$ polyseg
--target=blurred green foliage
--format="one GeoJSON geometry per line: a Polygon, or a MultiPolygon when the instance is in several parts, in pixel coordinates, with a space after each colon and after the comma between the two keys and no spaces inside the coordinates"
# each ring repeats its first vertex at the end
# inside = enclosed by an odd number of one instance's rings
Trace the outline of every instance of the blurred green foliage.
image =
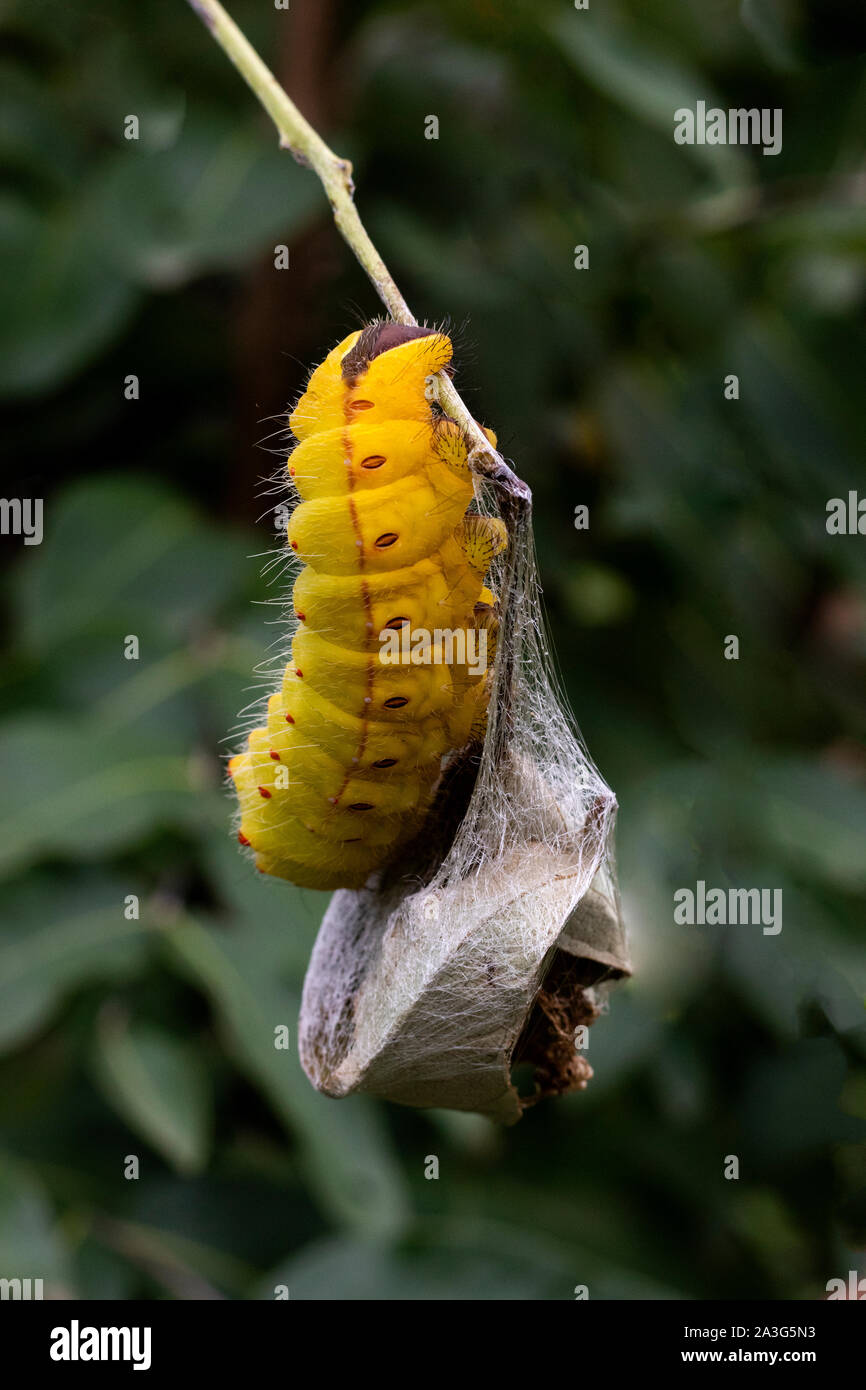
{"type": "Polygon", "coordinates": [[[2,931],[0,942],[0,1274],[39,1277],[76,1297],[270,1297],[279,1282],[296,1298],[569,1298],[585,1282],[594,1297],[809,1298],[862,1261],[866,1235],[866,1023],[864,1017],[866,541],[825,532],[826,500],[866,486],[862,466],[864,317],[863,10],[853,2],[609,0],[580,13],[566,0],[442,0],[440,4],[293,0],[290,11],[238,0],[231,11],[355,170],[362,215],[418,316],[455,324],[461,385],[533,488],[546,603],[563,674],[594,757],[620,797],[620,872],[638,972],[591,1034],[589,1091],[534,1110],[511,1132],[474,1117],[320,1098],[302,1076],[294,1046],[299,990],[325,898],[255,877],[232,843],[221,756],[275,630],[266,626],[280,584],[257,573],[272,536],[258,490],[285,406],[325,350],[379,306],[328,222],[317,182],[277,149],[266,120],[186,4],[94,0],[85,7],[9,1],[1,10],[0,385],[16,495],[46,498],[43,546],[3,539],[9,643],[0,696],[2,931]],[[784,109],[783,153],[674,145],[673,109],[697,101],[784,109]],[[784,890],[784,930],[674,926],[673,891],[698,881],[784,890]],[[291,271],[273,270],[274,243],[291,246],[291,271]],[[726,1154],[741,1157],[740,1181],[724,1181],[726,1154]],[[122,659],[126,634],[140,637],[140,661],[122,659]],[[140,376],[141,401],[123,398],[127,374],[140,376]],[[740,661],[723,659],[726,635],[740,636],[740,661]],[[123,140],[127,114],[140,117],[140,141],[123,140]],[[426,1155],[440,1156],[440,1180],[424,1180],[426,1155]],[[574,246],[586,243],[591,269],[574,270],[574,246]],[[573,529],[576,505],[590,506],[590,529],[573,529]],[[723,398],[727,374],[740,376],[740,400],[723,398]],[[423,138],[428,114],[439,115],[439,140],[423,138]],[[128,1154],[140,1156],[138,1181],[123,1177],[128,1154]],[[279,1024],[291,1030],[288,1052],[272,1045],[279,1024]]]}

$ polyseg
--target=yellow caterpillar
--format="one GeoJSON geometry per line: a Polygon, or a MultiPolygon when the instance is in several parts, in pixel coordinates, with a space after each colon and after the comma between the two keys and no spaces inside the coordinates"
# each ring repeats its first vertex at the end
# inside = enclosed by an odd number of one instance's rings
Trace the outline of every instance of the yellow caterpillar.
{"type": "Polygon", "coordinates": [[[432,800],[445,756],[483,733],[491,672],[477,672],[468,660],[440,662],[442,642],[435,643],[427,664],[384,664],[382,637],[404,632],[496,634],[496,598],[483,586],[490,562],[507,544],[503,523],[467,511],[474,492],[463,432],[429,404],[425,379],[450,364],[453,348],[447,335],[429,329],[377,322],[341,342],[314,372],[289,422],[299,445],[289,454],[288,469],[302,501],[292,513],[286,536],[303,566],[292,593],[297,625],[281,689],[268,700],[267,725],[250,733],[247,750],[228,763],[242,810],[239,841],[253,849],[259,870],[314,888],[359,887],[418,831],[432,800]]]}

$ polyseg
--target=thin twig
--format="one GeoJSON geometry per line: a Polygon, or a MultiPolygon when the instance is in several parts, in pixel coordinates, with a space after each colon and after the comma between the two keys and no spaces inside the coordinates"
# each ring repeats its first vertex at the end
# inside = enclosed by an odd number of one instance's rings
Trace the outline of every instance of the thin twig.
{"type": "MultiPolygon", "coordinates": [[[[395,321],[412,325],[417,322],[365,228],[355,207],[351,163],[333,152],[297,108],[218,0],[187,0],[272,118],[279,134],[280,146],[289,150],[297,162],[312,169],[320,179],[330,203],[335,224],[371,280],[375,290],[395,321]]],[[[438,401],[445,413],[460,425],[472,445],[472,463],[476,471],[501,486],[520,505],[528,508],[531,496],[528,487],[516,476],[484,436],[447,374],[441,371],[436,378],[438,401]]]]}

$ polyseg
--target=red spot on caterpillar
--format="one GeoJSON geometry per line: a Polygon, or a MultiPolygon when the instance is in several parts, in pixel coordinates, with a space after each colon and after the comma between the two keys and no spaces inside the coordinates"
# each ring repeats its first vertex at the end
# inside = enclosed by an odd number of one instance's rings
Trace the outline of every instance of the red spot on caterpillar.
{"type": "Polygon", "coordinates": [[[276,761],[281,761],[280,754],[274,750],[270,750],[270,758],[276,761]]]}
{"type": "Polygon", "coordinates": [[[303,678],[303,672],[298,668],[297,667],[295,673],[298,678],[303,678]]]}
{"type": "Polygon", "coordinates": [[[291,467],[290,466],[289,471],[291,477],[295,477],[297,471],[293,468],[295,467],[291,467]]]}
{"type": "Polygon", "coordinates": [[[250,842],[248,838],[244,835],[242,831],[238,831],[237,837],[238,841],[242,846],[246,847],[250,847],[250,842]]]}
{"type": "Polygon", "coordinates": [[[363,459],[360,464],[361,468],[369,470],[377,469],[386,463],[386,457],[381,455],[373,455],[363,459]]]}
{"type": "Polygon", "coordinates": [[[265,799],[271,799],[271,792],[264,787],[258,785],[258,790],[261,796],[265,799]]]}
{"type": "Polygon", "coordinates": [[[384,769],[392,767],[397,763],[397,759],[393,758],[385,758],[377,761],[372,764],[373,767],[379,769],[384,769]]]}
{"type": "Polygon", "coordinates": [[[374,543],[377,548],[382,549],[392,546],[399,538],[397,533],[391,532],[381,534],[374,543]]]}
{"type": "Polygon", "coordinates": [[[359,812],[374,809],[372,803],[359,802],[351,804],[348,808],[351,811],[357,811],[359,812]]]}
{"type": "Polygon", "coordinates": [[[296,551],[298,550],[298,543],[292,539],[291,544],[291,548],[296,551]]]}
{"type": "Polygon", "coordinates": [[[294,725],[295,722],[293,716],[287,713],[285,716],[285,719],[287,723],[294,725]]]}
{"type": "Polygon", "coordinates": [[[384,702],[384,707],[391,709],[397,709],[405,706],[408,702],[408,697],[401,696],[389,697],[384,702]]]}
{"type": "Polygon", "coordinates": [[[305,614],[301,612],[296,610],[296,618],[301,622],[305,621],[305,614]]]}
{"type": "Polygon", "coordinates": [[[402,616],[398,616],[391,619],[384,625],[384,629],[398,630],[408,625],[410,621],[409,618],[402,616]]]}
{"type": "Polygon", "coordinates": [[[374,407],[374,402],[363,399],[357,399],[353,401],[350,401],[348,407],[350,411],[364,411],[374,407]]]}

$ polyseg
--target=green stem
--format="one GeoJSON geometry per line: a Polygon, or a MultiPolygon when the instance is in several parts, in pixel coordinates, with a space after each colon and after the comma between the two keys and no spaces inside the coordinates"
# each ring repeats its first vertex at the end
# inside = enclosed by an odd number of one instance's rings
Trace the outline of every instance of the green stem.
{"type": "MultiPolygon", "coordinates": [[[[280,146],[289,150],[300,164],[311,168],[319,178],[329,200],[336,226],[371,280],[375,290],[395,321],[409,325],[417,322],[362,223],[354,203],[351,163],[334,153],[296,107],[218,0],[187,0],[272,118],[279,134],[280,146]]],[[[446,373],[439,373],[436,380],[439,403],[448,415],[459,423],[473,447],[473,465],[477,471],[502,483],[512,492],[516,489],[528,499],[528,488],[520,482],[490,445],[446,373]]]]}
{"type": "Polygon", "coordinates": [[[312,168],[319,178],[328,197],[337,227],[358,258],[392,317],[399,322],[412,324],[416,322],[361,221],[354,204],[351,162],[335,154],[306,120],[218,0],[188,0],[191,5],[257,97],[277,128],[281,147],[288,149],[300,164],[312,168]]]}

